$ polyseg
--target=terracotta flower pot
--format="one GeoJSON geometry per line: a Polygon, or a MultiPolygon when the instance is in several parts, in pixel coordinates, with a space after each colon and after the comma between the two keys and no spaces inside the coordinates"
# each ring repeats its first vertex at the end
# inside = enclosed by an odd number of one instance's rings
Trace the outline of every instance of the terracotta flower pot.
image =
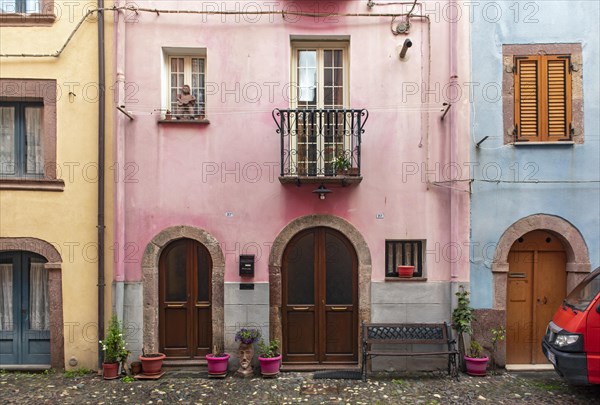
{"type": "Polygon", "coordinates": [[[486,374],[487,366],[489,358],[488,357],[480,358],[472,358],[464,355],[464,359],[466,367],[467,374],[474,376],[485,376],[486,374]]]}
{"type": "Polygon", "coordinates": [[[119,362],[115,363],[103,363],[103,378],[107,380],[119,378],[118,377],[119,362]]]}
{"type": "Polygon", "coordinates": [[[408,278],[413,277],[415,266],[403,266],[401,265],[397,267],[397,272],[399,277],[404,278],[408,278]]]}
{"type": "Polygon", "coordinates": [[[146,375],[155,375],[160,374],[162,368],[162,364],[164,359],[167,355],[160,353],[154,354],[149,354],[145,356],[141,355],[139,357],[140,362],[141,360],[143,373],[146,375]]]}
{"type": "Polygon", "coordinates": [[[206,357],[208,367],[208,371],[209,375],[217,376],[221,376],[226,374],[228,369],[228,361],[231,355],[227,354],[223,357],[214,357],[213,354],[208,354],[204,357],[206,357]]]}
{"type": "Polygon", "coordinates": [[[260,356],[258,357],[261,369],[262,375],[267,376],[273,376],[278,374],[280,370],[282,355],[271,358],[264,358],[260,356]]]}

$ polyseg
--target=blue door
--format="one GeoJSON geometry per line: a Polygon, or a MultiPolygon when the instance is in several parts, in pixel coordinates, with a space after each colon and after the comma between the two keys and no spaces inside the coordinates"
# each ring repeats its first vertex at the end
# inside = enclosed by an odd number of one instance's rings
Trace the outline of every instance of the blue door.
{"type": "Polygon", "coordinates": [[[5,365],[40,364],[50,364],[50,351],[48,273],[44,267],[45,259],[38,255],[27,252],[0,253],[0,364],[5,365]]]}

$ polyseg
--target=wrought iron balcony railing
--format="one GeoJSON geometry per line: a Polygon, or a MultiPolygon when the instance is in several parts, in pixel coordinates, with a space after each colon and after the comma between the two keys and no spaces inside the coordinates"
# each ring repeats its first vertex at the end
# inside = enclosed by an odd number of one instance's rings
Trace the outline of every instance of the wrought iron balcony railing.
{"type": "Polygon", "coordinates": [[[285,177],[323,177],[341,175],[360,176],[361,158],[361,139],[368,116],[368,111],[364,109],[275,109],[272,114],[278,127],[277,132],[280,136],[281,142],[281,164],[280,176],[285,177]]]}

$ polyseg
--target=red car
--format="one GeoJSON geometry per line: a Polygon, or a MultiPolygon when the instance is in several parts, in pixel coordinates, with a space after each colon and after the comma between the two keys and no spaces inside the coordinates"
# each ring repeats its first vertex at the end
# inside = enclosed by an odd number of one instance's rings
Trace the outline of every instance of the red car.
{"type": "Polygon", "coordinates": [[[573,384],[600,384],[600,266],[587,276],[567,297],[552,318],[542,342],[542,349],[545,355],[553,365],[558,374],[573,384]]]}

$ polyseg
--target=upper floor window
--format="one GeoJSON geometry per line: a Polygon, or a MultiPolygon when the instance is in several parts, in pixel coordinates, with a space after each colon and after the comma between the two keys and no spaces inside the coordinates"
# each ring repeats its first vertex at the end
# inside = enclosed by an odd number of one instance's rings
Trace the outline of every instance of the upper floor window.
{"type": "Polygon", "coordinates": [[[34,189],[60,191],[64,189],[64,181],[55,178],[57,174],[56,159],[56,80],[0,79],[0,189],[34,189]]]}
{"type": "Polygon", "coordinates": [[[44,172],[43,147],[43,104],[36,102],[25,102],[11,103],[1,102],[0,107],[0,175],[16,177],[43,176],[44,172]]]}
{"type": "Polygon", "coordinates": [[[166,114],[165,119],[169,120],[206,122],[206,48],[163,48],[163,55],[165,79],[163,83],[163,110],[166,114]]]}
{"type": "Polygon", "coordinates": [[[56,17],[54,14],[54,0],[0,0],[0,25],[5,26],[45,26],[50,25],[55,21],[56,17]]]}
{"type": "Polygon", "coordinates": [[[572,141],[576,143],[583,143],[583,97],[582,74],[582,57],[580,44],[529,44],[525,45],[503,45],[504,65],[503,92],[505,143],[518,143],[522,144],[572,141]]]}
{"type": "Polygon", "coordinates": [[[571,140],[570,136],[572,127],[571,118],[572,111],[571,106],[571,72],[569,55],[535,55],[533,56],[516,56],[514,65],[515,71],[515,132],[517,141],[558,141],[571,140]]]}

